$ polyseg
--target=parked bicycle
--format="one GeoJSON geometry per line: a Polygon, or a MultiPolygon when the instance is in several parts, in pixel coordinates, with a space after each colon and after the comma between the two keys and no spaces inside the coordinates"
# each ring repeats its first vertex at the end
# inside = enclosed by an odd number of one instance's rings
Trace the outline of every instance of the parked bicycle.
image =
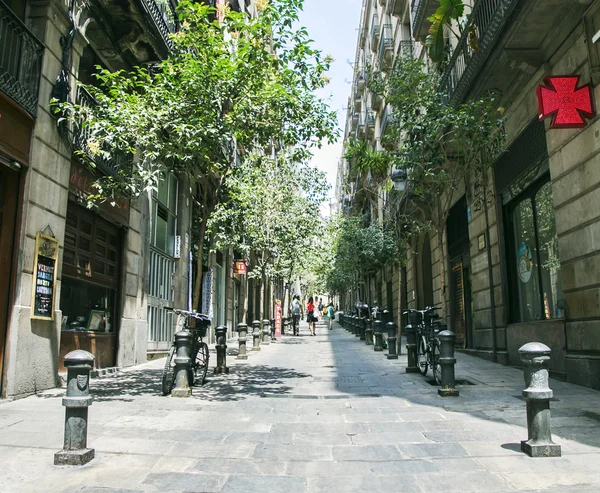
{"type": "MultiPolygon", "coordinates": [[[[190,385],[193,385],[195,381],[203,385],[207,373],[209,362],[209,349],[207,344],[203,340],[206,335],[211,323],[210,318],[206,315],[192,311],[177,309],[171,310],[180,317],[185,317],[184,321],[183,330],[189,330],[192,335],[190,353],[191,363],[191,368],[189,377],[190,385]],[[192,318],[196,320],[195,328],[190,327],[189,321],[192,318]]],[[[170,394],[175,382],[175,361],[176,347],[174,341],[168,354],[163,371],[162,380],[162,390],[164,396],[170,394]]]]}
{"type": "Polygon", "coordinates": [[[427,375],[429,367],[431,367],[434,379],[439,386],[441,382],[440,343],[437,334],[444,329],[439,319],[439,315],[435,312],[441,308],[437,305],[432,307],[428,307],[424,310],[417,310],[411,309],[402,313],[407,314],[413,314],[418,315],[411,320],[416,330],[417,344],[417,366],[420,372],[423,376],[427,375]]]}

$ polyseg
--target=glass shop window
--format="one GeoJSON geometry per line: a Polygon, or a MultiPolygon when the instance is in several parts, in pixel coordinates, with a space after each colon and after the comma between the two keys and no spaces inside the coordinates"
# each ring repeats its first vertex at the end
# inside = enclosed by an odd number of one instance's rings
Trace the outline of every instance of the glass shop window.
{"type": "Polygon", "coordinates": [[[75,331],[114,332],[115,328],[113,322],[116,290],[67,277],[63,277],[62,283],[60,304],[62,312],[62,330],[75,331]]]}
{"type": "Polygon", "coordinates": [[[158,187],[158,191],[153,192],[152,203],[152,245],[159,250],[171,256],[174,256],[174,248],[176,228],[177,206],[177,195],[178,183],[176,177],[170,173],[162,173],[158,187]]]}
{"type": "Polygon", "coordinates": [[[564,307],[562,283],[560,276],[560,262],[551,184],[547,179],[540,184],[534,185],[508,205],[509,234],[512,234],[511,249],[513,262],[509,270],[512,283],[512,292],[511,315],[514,322],[523,322],[564,317],[564,307]]]}

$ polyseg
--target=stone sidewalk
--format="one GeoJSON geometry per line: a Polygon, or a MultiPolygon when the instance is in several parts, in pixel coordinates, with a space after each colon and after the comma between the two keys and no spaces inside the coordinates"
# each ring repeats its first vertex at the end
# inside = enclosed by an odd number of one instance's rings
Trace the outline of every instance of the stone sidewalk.
{"type": "Polygon", "coordinates": [[[53,466],[53,454],[62,447],[64,414],[61,389],[13,402],[0,402],[0,492],[128,493],[141,492],[276,492],[481,492],[542,491],[564,493],[600,491],[600,392],[552,380],[555,399],[552,403],[554,440],[562,446],[563,458],[532,459],[519,452],[519,441],[526,438],[525,403],[520,396],[523,385],[523,371],[458,354],[457,378],[471,383],[461,386],[459,398],[441,398],[426,377],[405,373],[406,356],[392,362],[336,325],[332,332],[320,326],[317,337],[310,337],[304,325],[300,337],[289,337],[264,347],[242,363],[229,356],[230,375],[213,377],[188,400],[160,396],[161,360],[91,381],[95,401],[90,410],[89,446],[96,449],[96,458],[83,468],[53,466]]]}

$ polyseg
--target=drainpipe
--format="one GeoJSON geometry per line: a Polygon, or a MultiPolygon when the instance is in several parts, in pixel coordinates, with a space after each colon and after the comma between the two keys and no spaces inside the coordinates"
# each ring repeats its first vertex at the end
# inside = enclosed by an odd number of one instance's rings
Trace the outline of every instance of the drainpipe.
{"type": "Polygon", "coordinates": [[[493,273],[489,228],[489,219],[487,199],[487,173],[482,172],[483,182],[483,194],[485,223],[485,233],[488,268],[491,312],[492,333],[493,339],[492,343],[493,355],[493,361],[497,363],[497,331],[496,310],[494,288],[494,280],[493,273]]]}

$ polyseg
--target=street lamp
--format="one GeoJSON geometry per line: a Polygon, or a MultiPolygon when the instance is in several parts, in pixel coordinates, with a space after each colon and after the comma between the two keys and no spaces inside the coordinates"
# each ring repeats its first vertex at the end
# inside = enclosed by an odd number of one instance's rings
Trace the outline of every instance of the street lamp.
{"type": "Polygon", "coordinates": [[[405,190],[408,176],[408,174],[406,170],[402,168],[392,170],[391,176],[391,180],[395,190],[401,192],[405,190]]]}

